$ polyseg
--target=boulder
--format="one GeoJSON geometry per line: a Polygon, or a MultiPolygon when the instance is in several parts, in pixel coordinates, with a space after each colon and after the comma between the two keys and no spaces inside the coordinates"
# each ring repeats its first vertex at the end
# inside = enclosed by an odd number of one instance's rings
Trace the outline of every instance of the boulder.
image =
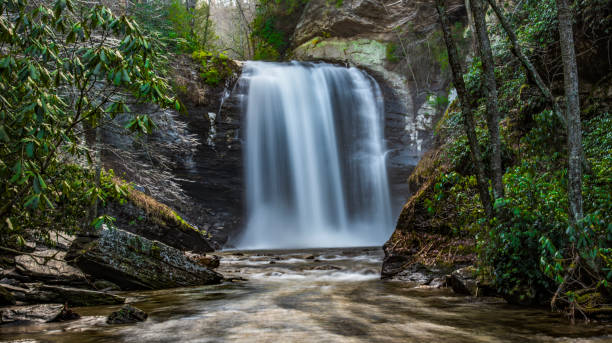
{"type": "Polygon", "coordinates": [[[75,314],[71,311],[74,314],[68,316],[65,310],[65,306],[61,304],[38,304],[40,305],[20,306],[15,306],[3,308],[0,309],[0,324],[14,323],[19,322],[51,322],[69,319],[75,319],[75,314]]]}
{"type": "Polygon", "coordinates": [[[125,204],[111,204],[107,207],[107,211],[117,219],[116,225],[132,233],[146,238],[150,240],[156,240],[180,250],[187,250],[202,253],[215,251],[208,241],[207,232],[201,231],[182,220],[174,210],[143,193],[135,190],[130,190],[128,195],[129,201],[125,204]]]}
{"type": "Polygon", "coordinates": [[[51,283],[75,285],[87,285],[88,283],[84,274],[78,269],[68,264],[65,260],[66,252],[53,249],[38,250],[30,254],[19,255],[15,257],[16,272],[36,280],[51,283]]]}
{"type": "Polygon", "coordinates": [[[69,257],[81,270],[98,278],[110,281],[118,285],[123,289],[158,289],[220,283],[223,279],[222,275],[194,262],[183,252],[159,242],[150,240],[120,229],[109,229],[105,227],[99,232],[99,237],[78,237],[70,248],[69,257]]]}
{"type": "Polygon", "coordinates": [[[107,321],[108,324],[123,324],[139,322],[145,321],[148,317],[147,313],[129,304],[125,304],[120,310],[113,312],[108,316],[107,321]]]}
{"type": "Polygon", "coordinates": [[[82,317],[77,313],[72,310],[66,305],[64,305],[64,307],[60,313],[52,320],[50,321],[55,322],[60,322],[78,319],[82,317]]]}
{"type": "Polygon", "coordinates": [[[475,296],[477,295],[478,285],[475,268],[473,266],[469,266],[454,271],[447,278],[447,285],[452,288],[455,293],[475,296]]]}
{"type": "Polygon", "coordinates": [[[218,256],[214,255],[203,255],[190,253],[186,253],[190,260],[202,266],[206,267],[210,269],[215,269],[219,267],[220,265],[220,259],[218,256]]]}
{"type": "Polygon", "coordinates": [[[446,277],[446,282],[447,286],[452,288],[455,293],[469,295],[477,297],[500,297],[492,283],[491,280],[486,280],[479,276],[475,267],[473,266],[468,266],[457,270],[456,270],[446,277]]]}
{"type": "Polygon", "coordinates": [[[394,277],[394,279],[398,280],[412,283],[418,285],[429,285],[437,274],[434,271],[419,263],[414,263],[407,268],[403,270],[394,277]]]}

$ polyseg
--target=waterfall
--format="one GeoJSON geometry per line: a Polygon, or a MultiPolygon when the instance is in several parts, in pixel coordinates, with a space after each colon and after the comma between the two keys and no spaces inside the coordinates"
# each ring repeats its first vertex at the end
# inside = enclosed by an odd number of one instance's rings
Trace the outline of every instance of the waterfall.
{"type": "Polygon", "coordinates": [[[246,123],[245,157],[247,222],[245,230],[235,243],[238,248],[248,249],[363,246],[380,245],[388,238],[393,229],[384,147],[382,94],[375,80],[357,68],[345,68],[323,63],[287,63],[247,62],[240,81],[248,88],[243,119],[246,123]]]}

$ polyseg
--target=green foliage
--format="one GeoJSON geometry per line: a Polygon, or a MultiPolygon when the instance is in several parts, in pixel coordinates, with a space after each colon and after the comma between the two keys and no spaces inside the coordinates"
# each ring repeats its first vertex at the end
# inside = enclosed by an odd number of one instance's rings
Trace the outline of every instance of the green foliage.
{"type": "Polygon", "coordinates": [[[192,54],[192,58],[200,63],[202,67],[201,77],[204,79],[205,83],[211,86],[218,86],[223,81],[230,77],[234,72],[231,65],[231,61],[228,56],[221,53],[212,53],[204,51],[196,51],[192,54]]]}
{"type": "Polygon", "coordinates": [[[507,171],[504,177],[506,196],[495,204],[497,215],[486,235],[482,234],[479,238],[482,262],[491,268],[499,291],[509,297],[533,298],[550,296],[557,286],[564,282],[575,253],[579,254],[593,277],[600,277],[596,281],[607,285],[611,281],[612,241],[612,199],[612,160],[609,156],[612,146],[612,136],[607,132],[612,126],[612,120],[607,112],[584,124],[591,130],[585,134],[585,152],[593,164],[591,172],[584,175],[584,200],[585,218],[576,228],[569,225],[568,210],[566,152],[557,148],[565,142],[556,135],[557,119],[549,110],[534,116],[535,126],[522,138],[523,156],[521,164],[507,171]]]}
{"type": "Polygon", "coordinates": [[[491,267],[498,291],[508,297],[526,297],[535,298],[546,294],[554,284],[540,269],[540,236],[547,235],[554,237],[556,242],[562,238],[558,235],[568,226],[567,209],[567,194],[562,181],[566,173],[565,169],[547,173],[540,173],[537,162],[525,161],[520,165],[510,170],[503,176],[506,187],[506,196],[495,203],[497,215],[491,224],[488,233],[479,236],[479,246],[483,263],[491,267]]]}
{"type": "Polygon", "coordinates": [[[216,49],[216,43],[218,39],[215,33],[215,26],[212,18],[209,17],[209,9],[207,3],[201,1],[196,8],[188,8],[179,0],[165,1],[167,0],[152,0],[150,1],[135,3],[130,8],[130,13],[134,18],[142,27],[146,34],[157,39],[162,42],[166,50],[183,53],[190,52],[201,49],[210,50],[216,49]]]}
{"type": "Polygon", "coordinates": [[[431,198],[425,200],[425,205],[430,215],[439,214],[445,216],[449,213],[444,213],[450,205],[454,210],[452,222],[447,223],[453,235],[463,235],[467,234],[474,235],[478,233],[481,227],[481,219],[484,215],[482,207],[477,205],[479,202],[479,195],[474,191],[476,187],[476,180],[475,176],[464,176],[456,172],[439,174],[434,187],[434,193],[431,198]]]}
{"type": "Polygon", "coordinates": [[[198,50],[214,50],[216,42],[218,38],[214,31],[214,24],[210,15],[208,5],[204,2],[199,2],[195,9],[189,9],[179,0],[173,0],[167,9],[168,13],[168,19],[172,24],[172,30],[169,36],[177,38],[178,47],[181,52],[190,52],[198,50]]]}
{"type": "Polygon", "coordinates": [[[545,47],[555,41],[556,29],[558,25],[557,13],[555,0],[527,0],[521,7],[521,18],[521,23],[529,23],[525,25],[520,25],[520,28],[517,32],[517,36],[521,42],[532,49],[538,46],[545,47]]]}
{"type": "Polygon", "coordinates": [[[263,14],[262,17],[257,16],[253,24],[254,25],[253,36],[259,38],[256,42],[254,52],[254,60],[277,60],[281,57],[281,52],[285,50],[289,43],[285,33],[275,27],[276,18],[274,17],[263,18],[263,14]]]}
{"type": "MultiPolygon", "coordinates": [[[[500,111],[503,115],[500,130],[502,134],[505,196],[495,202],[495,216],[493,220],[487,220],[482,212],[468,210],[479,207],[474,185],[470,183],[474,173],[466,137],[462,132],[460,111],[451,103],[451,109],[437,126],[437,134],[444,143],[441,154],[450,165],[449,172],[439,175],[435,185],[435,192],[424,201],[431,216],[448,209],[444,204],[451,203],[456,210],[448,215],[453,232],[476,234],[478,245],[481,272],[490,274],[499,292],[509,299],[527,304],[548,301],[560,285],[564,285],[563,293],[558,295],[568,302],[576,300],[587,290],[596,290],[602,294],[611,294],[612,268],[612,119],[609,113],[602,113],[596,105],[588,109],[588,116],[583,116],[583,146],[591,168],[583,172],[583,203],[585,218],[577,226],[571,226],[568,216],[567,171],[566,137],[558,118],[553,114],[548,103],[526,76],[522,68],[509,52],[508,45],[493,42],[493,51],[499,63],[495,73],[498,81],[500,111]]],[[[557,24],[555,0],[540,1],[529,0],[523,2],[512,11],[511,20],[527,55],[538,64],[544,59],[557,60],[557,24]]],[[[485,162],[489,155],[483,98],[482,67],[480,60],[476,57],[468,66],[464,79],[475,109],[476,130],[485,162]]],[[[577,23],[594,35],[607,32],[610,19],[600,0],[575,1],[577,23]]],[[[504,36],[499,27],[490,27],[500,35],[504,36]]],[[[607,77],[602,79],[606,88],[607,77]]]]}
{"type": "Polygon", "coordinates": [[[393,43],[387,43],[386,48],[386,58],[388,62],[393,63],[400,61],[400,56],[398,56],[399,51],[399,47],[397,44],[393,43]]]}
{"type": "Polygon", "coordinates": [[[289,45],[289,41],[298,19],[301,10],[309,0],[259,0],[257,6],[255,16],[252,23],[253,28],[251,36],[254,47],[254,60],[267,60],[274,61],[282,59],[289,45]]]}
{"type": "MultiPolygon", "coordinates": [[[[433,59],[435,59],[442,71],[446,71],[450,69],[448,54],[441,31],[435,31],[428,41],[431,42],[429,46],[433,59]]],[[[454,26],[451,28],[451,32],[460,56],[465,56],[467,52],[460,49],[463,47],[467,47],[466,38],[464,35],[464,25],[460,22],[456,22],[454,26]]]]}
{"type": "Polygon", "coordinates": [[[180,103],[167,96],[166,82],[157,75],[152,43],[143,36],[137,24],[127,17],[117,17],[106,7],[75,8],[71,0],[57,0],[53,4],[30,8],[22,1],[2,1],[0,8],[0,90],[0,191],[3,202],[0,206],[2,241],[24,228],[45,230],[44,222],[62,223],[69,220],[88,218],[78,214],[95,199],[104,200],[108,194],[101,188],[91,187],[84,172],[69,166],[70,161],[82,159],[91,160],[90,151],[85,147],[80,129],[96,127],[104,120],[112,120],[120,114],[134,119],[128,128],[134,132],[149,133],[154,124],[147,116],[132,114],[126,100],[128,95],[138,103],[154,103],[159,105],[180,107],[180,103]],[[66,207],[78,204],[81,208],[68,211],[66,207]],[[91,200],[83,203],[83,195],[91,200]],[[117,37],[116,43],[108,37],[117,37]]]}

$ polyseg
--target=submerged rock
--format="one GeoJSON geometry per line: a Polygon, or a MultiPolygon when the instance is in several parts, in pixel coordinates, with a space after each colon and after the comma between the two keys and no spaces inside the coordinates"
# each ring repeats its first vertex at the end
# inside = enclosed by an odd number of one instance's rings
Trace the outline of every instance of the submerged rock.
{"type": "Polygon", "coordinates": [[[95,277],[113,282],[123,289],[158,289],[220,283],[223,277],[217,273],[192,261],[181,251],[156,241],[152,241],[123,230],[105,228],[99,232],[99,237],[80,237],[73,243],[69,254],[79,268],[95,277]]]}
{"type": "Polygon", "coordinates": [[[61,321],[69,319],[76,319],[78,315],[71,311],[72,314],[65,312],[65,306],[60,304],[41,304],[37,305],[8,307],[0,309],[0,324],[14,323],[19,322],[48,322],[61,321]]]}
{"type": "Polygon", "coordinates": [[[108,316],[107,321],[108,324],[123,324],[139,322],[145,321],[149,315],[147,313],[129,304],[125,304],[120,310],[113,312],[108,316]]]}
{"type": "Polygon", "coordinates": [[[206,267],[210,269],[215,269],[219,267],[220,265],[220,259],[218,256],[214,255],[202,255],[198,254],[186,253],[190,260],[202,266],[206,267]]]}
{"type": "Polygon", "coordinates": [[[66,305],[65,305],[61,312],[50,322],[60,322],[74,320],[81,318],[79,314],[75,312],[66,305]]]}

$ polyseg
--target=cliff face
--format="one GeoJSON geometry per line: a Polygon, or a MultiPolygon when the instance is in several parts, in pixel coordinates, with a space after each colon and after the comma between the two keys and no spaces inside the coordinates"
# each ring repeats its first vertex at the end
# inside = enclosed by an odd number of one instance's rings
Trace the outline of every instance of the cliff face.
{"type": "Polygon", "coordinates": [[[201,144],[196,149],[191,159],[174,170],[183,188],[192,201],[187,210],[187,216],[212,235],[215,241],[222,246],[240,227],[243,208],[243,197],[244,191],[242,162],[241,119],[242,110],[239,96],[233,91],[241,72],[241,64],[234,65],[234,74],[217,87],[206,86],[199,76],[199,66],[188,58],[184,58],[176,68],[175,82],[184,86],[179,95],[187,107],[187,114],[181,118],[186,124],[190,132],[196,134],[201,144]]]}
{"type": "MultiPolygon", "coordinates": [[[[324,0],[311,0],[304,10],[293,35],[291,58],[299,60],[322,60],[357,67],[368,71],[379,83],[385,99],[385,136],[387,140],[389,170],[394,208],[394,213],[398,214],[401,207],[415,189],[410,189],[406,180],[422,156],[432,145],[433,125],[441,114],[441,110],[431,105],[436,96],[445,96],[450,81],[448,72],[441,69],[436,57],[441,42],[433,0],[411,2],[387,0],[344,0],[340,5],[324,0]]],[[[467,20],[467,15],[462,1],[448,1],[449,11],[453,20],[464,25],[467,20]]]]}
{"type": "MultiPolygon", "coordinates": [[[[103,158],[105,168],[114,170],[117,175],[134,184],[136,189],[169,206],[190,224],[206,233],[211,247],[219,249],[240,226],[242,211],[243,183],[241,141],[239,136],[241,109],[236,97],[230,94],[241,72],[241,66],[232,63],[233,74],[222,83],[214,87],[207,85],[200,76],[200,66],[188,56],[177,56],[173,64],[172,83],[186,109],[186,113],[150,108],[138,108],[134,111],[149,113],[158,128],[151,134],[144,136],[127,135],[119,127],[105,130],[104,138],[105,148],[103,158]]],[[[141,227],[134,227],[129,229],[145,236],[156,229],[144,222],[136,221],[141,227]]],[[[132,215],[117,219],[119,223],[133,221],[132,215]]]]}

